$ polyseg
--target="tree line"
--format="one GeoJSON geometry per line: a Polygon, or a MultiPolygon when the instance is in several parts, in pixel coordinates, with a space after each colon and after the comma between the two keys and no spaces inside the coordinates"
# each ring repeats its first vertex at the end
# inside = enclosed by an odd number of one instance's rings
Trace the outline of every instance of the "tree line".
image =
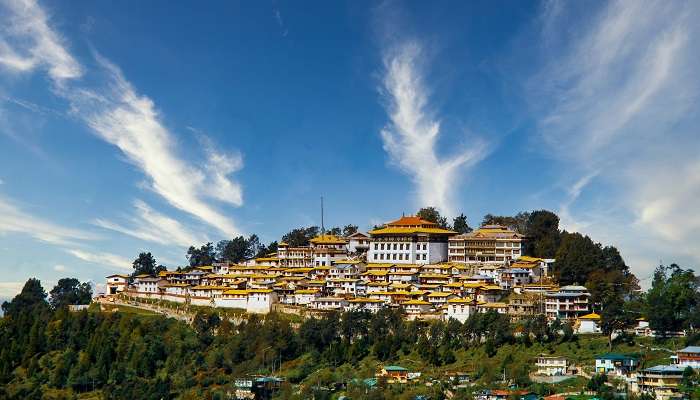
{"type": "MultiPolygon", "coordinates": [[[[126,313],[101,313],[96,310],[69,312],[65,305],[74,303],[76,296],[85,296],[86,287],[68,278],[52,290],[50,299],[38,280],[30,278],[16,298],[2,304],[5,315],[0,324],[0,398],[19,399],[39,399],[50,391],[58,391],[70,398],[78,393],[101,390],[105,398],[128,398],[151,399],[172,398],[176,393],[182,398],[213,398],[232,389],[235,378],[254,373],[269,373],[274,366],[289,362],[286,375],[291,383],[302,383],[321,366],[336,367],[345,365],[352,369],[368,358],[387,364],[405,356],[418,357],[426,365],[439,366],[455,364],[457,351],[472,349],[487,358],[494,357],[502,346],[562,343],[579,340],[570,325],[557,320],[550,322],[541,314],[512,324],[508,316],[491,311],[473,315],[463,323],[456,321],[408,321],[399,309],[385,308],[376,313],[360,311],[333,313],[295,323],[287,316],[273,313],[262,317],[251,315],[236,325],[215,309],[199,311],[190,325],[160,316],[143,316],[126,313]]],[[[700,335],[696,331],[700,318],[700,302],[696,277],[692,270],[671,265],[658,267],[650,291],[624,300],[623,307],[629,307],[633,317],[645,316],[661,340],[672,331],[687,330],[686,345],[700,343],[700,335]]],[[[514,363],[510,360],[507,377],[522,385],[527,384],[527,363],[514,363]]],[[[476,366],[475,376],[495,380],[494,371],[484,366],[476,366]]],[[[309,394],[306,385],[299,398],[309,394]]],[[[627,340],[624,334],[615,340],[627,340]]]]}

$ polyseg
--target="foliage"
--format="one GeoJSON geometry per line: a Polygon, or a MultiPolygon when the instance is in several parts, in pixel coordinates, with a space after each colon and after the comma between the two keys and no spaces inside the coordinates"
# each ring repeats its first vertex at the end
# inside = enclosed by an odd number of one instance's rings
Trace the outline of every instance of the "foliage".
{"type": "Polygon", "coordinates": [[[186,256],[189,261],[190,267],[206,266],[210,266],[216,259],[216,254],[212,243],[208,242],[200,247],[190,246],[187,252],[186,256]]]}
{"type": "Polygon", "coordinates": [[[309,245],[310,240],[319,235],[319,227],[315,226],[310,227],[306,227],[296,228],[282,236],[282,241],[286,242],[289,246],[294,247],[305,246],[309,245]]]}
{"type": "MultiPolygon", "coordinates": [[[[560,354],[579,364],[589,363],[607,344],[604,338],[590,337],[579,341],[568,326],[557,322],[548,325],[543,317],[535,317],[514,326],[506,316],[492,311],[473,315],[464,324],[457,321],[407,321],[399,310],[387,308],[375,313],[360,311],[333,313],[295,323],[286,316],[273,313],[260,317],[254,315],[238,316],[235,324],[226,311],[202,307],[189,324],[156,315],[142,315],[130,312],[68,311],[64,308],[51,310],[39,281],[29,280],[21,293],[3,307],[7,316],[0,320],[0,338],[9,338],[0,352],[0,398],[51,398],[49,391],[64,393],[66,399],[92,392],[106,398],[218,398],[232,389],[235,379],[253,374],[267,374],[283,365],[283,374],[291,384],[300,384],[298,392],[286,383],[278,398],[303,399],[310,395],[326,396],[339,383],[348,383],[346,394],[351,398],[403,399],[423,395],[441,399],[441,384],[419,387],[388,385],[380,380],[378,389],[367,389],[360,380],[374,375],[379,365],[390,363],[406,365],[434,379],[442,378],[441,372],[470,368],[481,384],[493,384],[504,371],[507,379],[521,386],[529,385],[529,366],[536,355],[545,352],[560,354]]],[[[639,346],[618,342],[617,351],[630,352],[639,346]]],[[[686,383],[694,383],[694,377],[687,376],[686,383]]],[[[454,398],[469,398],[465,392],[454,398]]],[[[668,356],[661,350],[658,359],[668,356]]]]}
{"type": "Polygon", "coordinates": [[[157,265],[156,260],[150,252],[141,252],[138,256],[133,262],[132,265],[134,269],[132,276],[135,276],[144,274],[151,275],[155,275],[160,272],[165,270],[165,267],[161,265],[157,265]]]}
{"type": "Polygon", "coordinates": [[[527,224],[531,213],[525,212],[521,212],[513,216],[498,216],[490,214],[486,214],[483,219],[481,225],[499,225],[507,227],[512,230],[521,234],[525,234],[527,230],[527,224]]]}
{"type": "Polygon", "coordinates": [[[441,228],[446,229],[450,229],[449,224],[448,226],[447,218],[441,215],[439,211],[434,207],[424,207],[417,211],[416,216],[424,220],[435,223],[441,228]]]}
{"type": "Polygon", "coordinates": [[[455,232],[457,232],[461,234],[468,233],[472,231],[472,229],[468,224],[466,216],[464,214],[460,214],[460,215],[454,218],[452,228],[455,232]]]}
{"type": "Polygon", "coordinates": [[[543,258],[554,258],[560,243],[559,218],[556,214],[546,210],[539,210],[528,213],[521,213],[517,215],[528,215],[528,217],[523,234],[527,235],[525,254],[536,257],[543,258]]]}
{"type": "Polygon", "coordinates": [[[50,303],[53,308],[58,308],[73,304],[90,304],[92,297],[92,289],[89,283],[81,283],[77,278],[61,278],[56,285],[50,292],[50,303]]]}
{"type": "Polygon", "coordinates": [[[342,230],[342,235],[345,237],[347,237],[357,232],[358,230],[358,226],[356,225],[349,224],[345,226],[344,226],[342,230]]]}
{"type": "Polygon", "coordinates": [[[698,282],[692,269],[686,270],[675,264],[668,266],[660,266],[655,270],[652,286],[648,292],[646,314],[651,329],[658,332],[664,337],[670,333],[687,329],[700,311],[700,295],[698,291],[698,282]]]}

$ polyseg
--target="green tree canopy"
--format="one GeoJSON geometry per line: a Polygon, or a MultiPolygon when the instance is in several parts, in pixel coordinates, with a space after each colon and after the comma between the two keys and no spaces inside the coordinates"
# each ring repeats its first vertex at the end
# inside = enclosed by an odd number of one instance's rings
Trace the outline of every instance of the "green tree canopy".
{"type": "Polygon", "coordinates": [[[149,252],[141,252],[138,256],[133,262],[132,265],[134,269],[132,276],[135,276],[143,274],[154,275],[158,274],[160,272],[165,270],[165,267],[161,265],[157,265],[155,257],[149,252]]]}
{"type": "Polygon", "coordinates": [[[187,252],[186,256],[189,261],[190,267],[209,266],[216,260],[215,255],[215,251],[212,243],[208,242],[200,247],[190,246],[187,252]]]}
{"type": "Polygon", "coordinates": [[[342,230],[342,235],[345,237],[347,237],[357,232],[358,231],[358,227],[357,225],[347,224],[349,225],[345,225],[342,230]]]}
{"type": "Polygon", "coordinates": [[[416,216],[424,220],[435,223],[440,227],[444,229],[450,229],[448,222],[446,217],[442,216],[437,208],[430,206],[432,207],[425,207],[420,209],[416,214],[416,216]]]}
{"type": "Polygon", "coordinates": [[[530,213],[524,230],[522,233],[527,236],[525,254],[542,258],[554,258],[560,244],[559,217],[555,214],[546,210],[539,210],[530,213]]]}
{"type": "Polygon", "coordinates": [[[507,227],[512,230],[519,233],[524,234],[526,233],[528,221],[530,216],[529,212],[521,212],[513,216],[498,216],[490,214],[486,214],[483,219],[481,225],[499,225],[507,227]]]}
{"type": "Polygon", "coordinates": [[[74,304],[90,304],[92,297],[92,289],[89,283],[81,283],[77,278],[63,278],[58,281],[56,286],[50,291],[50,303],[53,308],[58,308],[74,304]]]}
{"type": "Polygon", "coordinates": [[[294,247],[306,246],[309,245],[310,240],[317,236],[318,236],[320,229],[316,226],[309,227],[296,228],[282,236],[282,240],[291,246],[294,247]]]}
{"type": "Polygon", "coordinates": [[[669,266],[660,266],[655,270],[652,286],[647,294],[647,304],[646,315],[651,329],[659,333],[664,337],[673,332],[677,332],[688,328],[690,320],[698,311],[700,304],[700,295],[698,291],[698,282],[693,270],[680,268],[676,263],[669,266]]]}
{"type": "Polygon", "coordinates": [[[2,305],[2,309],[5,315],[9,317],[15,316],[25,312],[30,312],[37,307],[43,308],[49,304],[46,301],[47,294],[41,285],[41,282],[35,278],[30,278],[23,287],[21,292],[17,295],[9,302],[4,302],[2,305]]]}
{"type": "Polygon", "coordinates": [[[461,234],[466,233],[468,233],[472,231],[472,229],[468,224],[466,216],[463,214],[458,215],[460,216],[455,217],[453,221],[452,228],[455,232],[457,232],[461,234]]]}

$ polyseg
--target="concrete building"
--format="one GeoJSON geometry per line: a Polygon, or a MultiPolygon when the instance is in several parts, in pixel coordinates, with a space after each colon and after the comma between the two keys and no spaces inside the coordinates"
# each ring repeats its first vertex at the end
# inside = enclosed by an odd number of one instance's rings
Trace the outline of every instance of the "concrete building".
{"type": "Polygon", "coordinates": [[[391,366],[384,366],[376,376],[379,377],[386,377],[387,383],[393,384],[394,383],[408,383],[408,375],[409,371],[405,368],[398,366],[389,365],[391,366]]]}
{"type": "Polygon", "coordinates": [[[575,327],[577,333],[582,334],[586,334],[601,333],[600,325],[599,327],[601,316],[595,313],[591,313],[582,316],[578,318],[575,327]]]}
{"type": "Polygon", "coordinates": [[[129,275],[120,274],[111,275],[106,277],[107,282],[106,283],[106,294],[111,295],[117,294],[123,292],[126,288],[128,284],[129,275]]]}
{"type": "Polygon", "coordinates": [[[312,308],[320,310],[337,310],[341,311],[345,309],[348,305],[348,301],[346,299],[338,297],[318,297],[313,300],[311,304],[312,308]]]}
{"type": "Polygon", "coordinates": [[[278,244],[277,258],[278,257],[280,261],[280,266],[290,268],[296,268],[309,267],[313,266],[313,253],[311,247],[292,247],[283,241],[278,244]]]}
{"type": "Polygon", "coordinates": [[[440,228],[434,223],[426,221],[414,216],[408,216],[389,223],[384,227],[369,232],[372,241],[368,254],[368,261],[375,263],[388,262],[398,264],[421,264],[438,263],[447,260],[447,246],[448,238],[457,233],[449,230],[440,228]]]}
{"type": "Polygon", "coordinates": [[[347,247],[349,252],[353,254],[361,254],[365,253],[369,250],[371,242],[370,236],[364,233],[360,232],[355,232],[355,233],[347,237],[348,242],[347,247]]]}
{"type": "Polygon", "coordinates": [[[452,298],[447,301],[447,304],[445,317],[448,321],[451,318],[455,319],[462,323],[463,323],[472,315],[476,312],[476,305],[471,299],[467,298],[452,298]]]}
{"type": "Polygon", "coordinates": [[[545,293],[545,308],[546,314],[549,319],[574,320],[581,316],[589,313],[589,300],[590,294],[587,288],[580,286],[571,285],[562,287],[557,291],[545,293]]]}
{"type": "Polygon", "coordinates": [[[561,356],[549,356],[541,355],[537,358],[536,367],[536,372],[538,375],[553,376],[557,376],[566,375],[567,373],[568,362],[566,358],[561,356]]]}
{"type": "Polygon", "coordinates": [[[335,261],[344,260],[348,259],[348,251],[347,247],[348,241],[335,235],[326,234],[322,234],[310,240],[310,246],[312,251],[313,263],[314,266],[329,266],[333,265],[335,261]]]}
{"type": "Polygon", "coordinates": [[[605,374],[609,374],[621,376],[625,376],[631,372],[637,369],[639,361],[637,357],[633,355],[628,355],[613,353],[607,353],[600,355],[595,356],[595,369],[596,373],[605,374]]]}
{"type": "Polygon", "coordinates": [[[434,306],[429,302],[421,300],[409,300],[401,303],[401,305],[408,316],[415,316],[430,312],[434,306]]]}
{"type": "Polygon", "coordinates": [[[685,368],[689,366],[694,369],[700,369],[700,346],[689,346],[677,351],[675,355],[672,358],[673,363],[680,367],[685,368]]]}
{"type": "Polygon", "coordinates": [[[679,392],[679,386],[683,378],[684,368],[677,365],[659,365],[640,371],[637,375],[637,386],[640,392],[652,395],[658,400],[667,400],[684,397],[679,392]]]}
{"type": "Polygon", "coordinates": [[[498,225],[485,225],[480,228],[472,232],[464,234],[452,236],[449,240],[449,246],[448,261],[464,263],[475,262],[502,264],[508,261],[519,258],[522,254],[522,250],[524,238],[523,235],[517,233],[505,227],[498,225]]]}

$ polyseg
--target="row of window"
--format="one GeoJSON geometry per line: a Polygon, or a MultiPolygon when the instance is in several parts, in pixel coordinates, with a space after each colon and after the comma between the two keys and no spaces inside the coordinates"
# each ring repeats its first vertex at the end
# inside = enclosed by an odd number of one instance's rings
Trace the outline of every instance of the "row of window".
{"type": "MultiPolygon", "coordinates": [[[[411,243],[393,243],[393,250],[410,250],[411,243]]],[[[374,250],[392,250],[392,243],[387,243],[385,248],[385,243],[374,243],[374,250]]],[[[428,246],[427,243],[417,243],[416,246],[416,250],[427,250],[428,246]]]]}
{"type": "MultiPolygon", "coordinates": [[[[410,260],[410,254],[393,254],[377,253],[373,253],[373,260],[410,260]]],[[[423,260],[423,261],[427,260],[427,254],[416,254],[416,260],[423,260]]]]}

